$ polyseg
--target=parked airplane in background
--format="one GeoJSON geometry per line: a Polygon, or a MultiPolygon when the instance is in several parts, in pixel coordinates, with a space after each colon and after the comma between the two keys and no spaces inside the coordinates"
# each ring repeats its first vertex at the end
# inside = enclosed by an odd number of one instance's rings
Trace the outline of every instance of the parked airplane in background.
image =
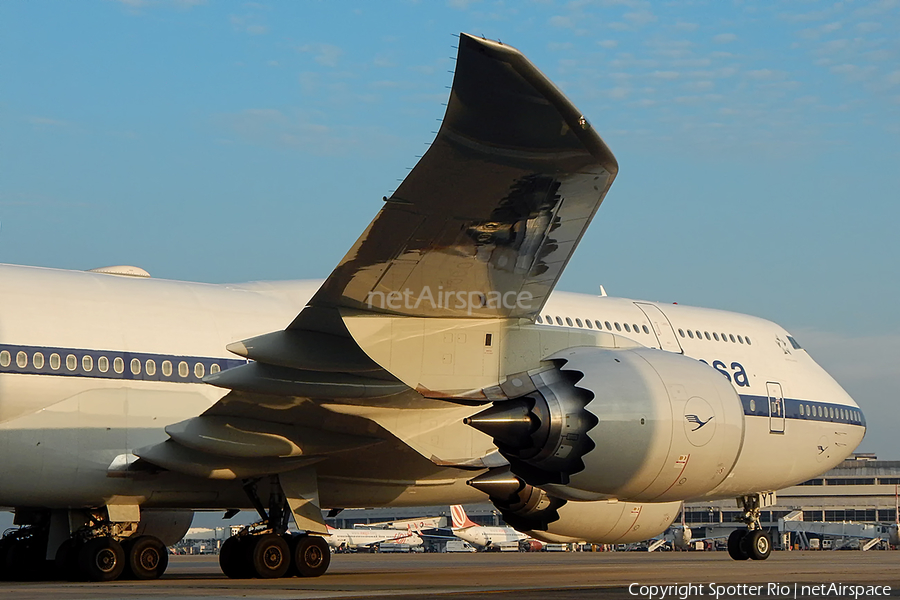
{"type": "Polygon", "coordinates": [[[779,490],[825,472],[850,455],[865,434],[865,420],[858,406],[787,331],[772,322],[735,313],[617,298],[551,292],[619,171],[608,147],[574,105],[517,50],[503,44],[462,34],[446,116],[431,146],[326,281],[213,285],[157,280],[136,268],[106,268],[92,273],[0,265],[0,506],[14,507],[18,528],[0,540],[0,575],[16,579],[48,571],[46,560],[55,561],[64,577],[104,580],[159,577],[165,569],[165,543],[187,531],[192,509],[254,508],[261,519],[223,543],[219,564],[230,577],[318,576],[331,560],[321,508],[441,505],[491,500],[514,529],[548,542],[630,543],[658,536],[671,525],[684,499],[738,498],[748,527],[732,534],[728,548],[734,559],[767,558],[771,542],[759,525],[759,512],[779,490]],[[291,516],[302,535],[286,535],[291,516]]]}
{"type": "Polygon", "coordinates": [[[418,533],[424,530],[431,529],[438,529],[446,527],[447,522],[445,517],[442,516],[438,517],[430,517],[415,519],[408,519],[362,524],[355,524],[353,528],[378,528],[412,530],[418,533]]]}
{"type": "Polygon", "coordinates": [[[423,546],[423,539],[409,527],[404,531],[393,529],[367,529],[363,528],[343,529],[336,529],[328,527],[328,534],[326,538],[328,545],[335,549],[353,549],[372,548],[384,544],[403,544],[411,546],[423,546]]]}
{"type": "Polygon", "coordinates": [[[505,546],[514,546],[518,548],[519,542],[529,538],[525,534],[518,532],[510,527],[480,526],[469,519],[462,505],[451,505],[452,531],[454,535],[471,544],[483,548],[497,548],[505,546]]]}

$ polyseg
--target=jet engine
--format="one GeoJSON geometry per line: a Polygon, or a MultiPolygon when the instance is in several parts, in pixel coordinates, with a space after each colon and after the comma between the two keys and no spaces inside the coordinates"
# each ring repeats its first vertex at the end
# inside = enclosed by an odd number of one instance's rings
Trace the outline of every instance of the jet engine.
{"type": "Polygon", "coordinates": [[[505,468],[498,468],[487,472],[469,481],[470,485],[488,494],[508,525],[541,541],[555,543],[589,542],[594,543],[631,543],[651,538],[664,533],[678,514],[681,502],[642,504],[612,500],[573,502],[550,496],[545,492],[528,484],[505,468]]]}
{"type": "Polygon", "coordinates": [[[667,502],[699,497],[715,488],[728,476],[738,457],[743,436],[744,418],[741,402],[731,384],[720,373],[705,364],[682,355],[649,348],[617,349],[580,347],[564,350],[548,358],[554,367],[531,375],[532,391],[516,399],[495,402],[491,407],[467,419],[466,423],[492,436],[499,450],[509,462],[513,475],[559,499],[587,501],[611,498],[635,502],[667,502]]]}

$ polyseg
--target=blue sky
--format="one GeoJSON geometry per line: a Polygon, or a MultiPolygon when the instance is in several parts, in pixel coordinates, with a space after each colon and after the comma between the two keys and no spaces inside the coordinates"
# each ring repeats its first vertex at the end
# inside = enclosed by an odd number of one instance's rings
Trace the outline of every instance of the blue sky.
{"type": "Polygon", "coordinates": [[[0,231],[0,262],[83,269],[112,264],[137,264],[158,277],[214,282],[325,277],[428,144],[443,112],[454,63],[454,34],[465,31],[514,44],[566,92],[615,151],[622,171],[561,282],[560,289],[592,293],[602,284],[614,295],[736,310],[772,319],[790,329],[863,406],[871,424],[863,449],[897,460],[900,410],[895,404],[900,322],[898,279],[900,204],[900,5],[896,0],[868,2],[533,1],[365,2],[209,2],[181,0],[71,2],[0,2],[0,231]]]}

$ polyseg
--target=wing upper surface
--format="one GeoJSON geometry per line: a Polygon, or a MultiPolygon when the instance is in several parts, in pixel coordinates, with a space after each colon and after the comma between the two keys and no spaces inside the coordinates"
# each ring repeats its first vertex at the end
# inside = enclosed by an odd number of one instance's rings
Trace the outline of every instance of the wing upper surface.
{"type": "MultiPolygon", "coordinates": [[[[618,171],[614,156],[582,115],[544,75],[515,48],[462,34],[453,84],[445,118],[434,142],[309,303],[311,308],[350,308],[413,316],[522,317],[537,313],[553,288],[618,171]]],[[[307,328],[299,317],[294,328],[307,328]]]]}

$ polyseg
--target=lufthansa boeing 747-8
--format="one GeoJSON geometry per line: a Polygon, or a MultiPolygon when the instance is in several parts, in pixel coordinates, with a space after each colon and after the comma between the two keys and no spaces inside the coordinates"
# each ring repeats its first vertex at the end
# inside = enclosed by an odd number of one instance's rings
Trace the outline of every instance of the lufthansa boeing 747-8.
{"type": "Polygon", "coordinates": [[[760,509],[774,501],[773,490],[804,481],[835,466],[854,450],[866,431],[861,409],[784,328],[763,319],[723,311],[552,291],[618,172],[617,160],[589,122],[516,48],[462,34],[447,113],[432,145],[325,281],[215,285],[156,280],[137,268],[117,267],[81,272],[19,266],[0,266],[0,505],[14,508],[16,525],[0,542],[0,574],[7,578],[39,577],[51,571],[70,579],[157,578],[166,570],[166,546],[181,537],[195,510],[256,510],[260,519],[224,543],[220,565],[230,577],[318,576],[326,571],[330,558],[323,508],[461,504],[491,500],[512,528],[544,541],[622,543],[651,538],[667,530],[685,499],[737,498],[746,523],[728,539],[733,559],[765,559],[772,544],[758,522],[760,509]],[[301,534],[287,531],[291,519],[301,534]]]}

